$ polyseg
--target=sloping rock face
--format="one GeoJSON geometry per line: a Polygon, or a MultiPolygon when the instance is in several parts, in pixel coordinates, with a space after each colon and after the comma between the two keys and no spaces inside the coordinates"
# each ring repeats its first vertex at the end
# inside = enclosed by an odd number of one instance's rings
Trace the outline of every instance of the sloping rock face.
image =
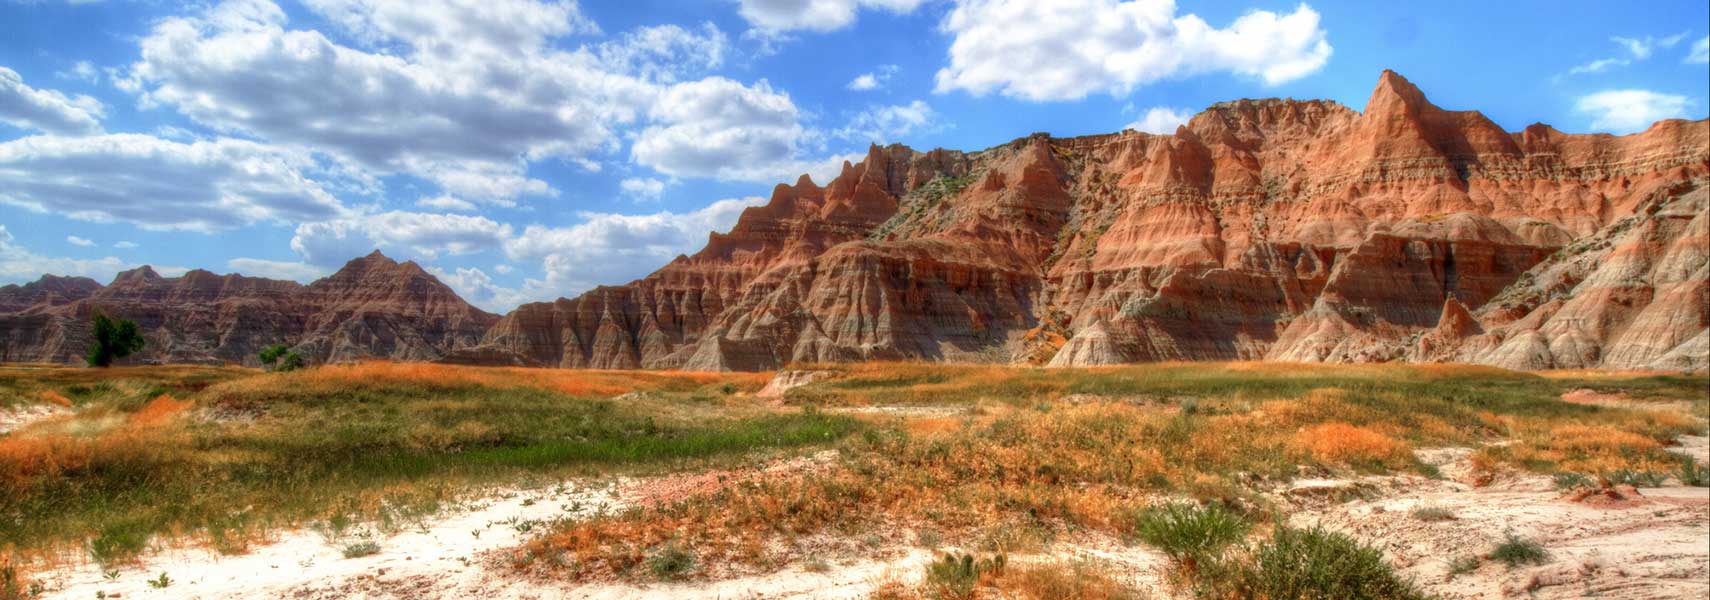
{"type": "Polygon", "coordinates": [[[97,312],[137,322],[147,341],[144,350],[127,362],[223,363],[255,364],[258,350],[274,344],[287,344],[313,362],[337,362],[372,357],[431,361],[454,349],[473,346],[498,317],[471,307],[446,286],[412,262],[398,263],[376,252],[348,263],[339,272],[306,286],[293,282],[193,270],[179,277],[162,277],[147,266],[122,273],[105,288],[88,279],[77,281],[49,276],[29,285],[0,288],[0,300],[27,296],[44,298],[27,307],[0,311],[0,360],[69,363],[79,362],[90,339],[90,321],[97,312]]]}
{"type": "Polygon", "coordinates": [[[0,286],[0,313],[20,312],[37,306],[50,307],[70,303],[93,295],[102,286],[95,280],[83,277],[62,277],[49,274],[44,276],[37,281],[21,285],[12,285],[0,286]]]}
{"type": "Polygon", "coordinates": [[[769,204],[748,210],[729,234],[714,234],[705,249],[629,285],[600,288],[573,299],[526,305],[499,321],[476,349],[452,353],[448,360],[607,368],[768,369],[795,362],[901,359],[1014,361],[1039,354],[1028,340],[1068,338],[1049,363],[1062,366],[1165,360],[1267,360],[1312,361],[1456,360],[1524,367],[1702,365],[1706,338],[1702,206],[1693,204],[1710,173],[1710,122],[1667,120],[1635,135],[1565,134],[1541,124],[1508,133],[1477,112],[1441,110],[1402,77],[1386,70],[1362,113],[1329,101],[1245,100],[1214,105],[1169,136],[1130,132],[1062,140],[1040,134],[973,154],[877,147],[822,189],[807,179],[776,189],[769,204]],[[1571,269],[1560,264],[1564,252],[1607,239],[1609,256],[1571,269]]]}

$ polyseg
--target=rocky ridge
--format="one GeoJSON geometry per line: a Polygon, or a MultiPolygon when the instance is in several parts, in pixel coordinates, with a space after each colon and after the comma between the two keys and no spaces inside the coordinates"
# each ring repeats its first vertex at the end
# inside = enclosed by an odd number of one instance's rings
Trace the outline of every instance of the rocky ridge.
{"type": "Polygon", "coordinates": [[[630,285],[598,289],[571,300],[525,305],[498,322],[478,352],[519,364],[563,367],[765,369],[801,362],[903,359],[1039,362],[1064,366],[1167,360],[1388,361],[1447,360],[1527,368],[1636,367],[1704,369],[1710,317],[1705,301],[1703,196],[1710,173],[1710,132],[1706,121],[1666,120],[1634,135],[1565,134],[1540,123],[1511,134],[1477,112],[1442,110],[1402,76],[1385,71],[1362,113],[1330,101],[1244,100],[1214,105],[1168,136],[1133,132],[1063,139],[1040,134],[971,154],[876,147],[823,188],[806,179],[776,188],[769,204],[747,211],[729,234],[713,235],[706,248],[630,285]]]}
{"type": "Polygon", "coordinates": [[[259,346],[285,339],[319,362],[367,357],[577,368],[775,369],[791,363],[895,359],[1014,362],[1075,366],[1163,360],[1452,361],[1525,368],[1706,368],[1710,349],[1710,121],[1664,120],[1635,135],[1565,134],[1541,123],[1508,133],[1476,111],[1445,111],[1399,74],[1385,71],[1362,112],[1329,101],[1243,100],[1215,104],[1168,136],[1132,132],[1064,139],[1038,134],[974,153],[877,146],[822,187],[807,177],[775,188],[768,204],[747,209],[728,233],[712,233],[705,247],[627,285],[599,287],[577,297],[521,306],[502,318],[474,309],[418,267],[371,255],[310,286],[197,271],[167,279],[145,269],[125,273],[106,288],[60,278],[0,289],[0,348],[6,360],[73,360],[86,316],[98,307],[137,320],[152,334],[148,360],[247,360],[259,346]]]}
{"type": "Polygon", "coordinates": [[[453,291],[413,262],[398,263],[377,252],[351,261],[334,274],[305,286],[295,282],[194,270],[177,277],[163,277],[147,266],[121,273],[106,287],[88,279],[49,278],[28,285],[0,287],[0,305],[7,309],[0,317],[0,361],[78,363],[89,340],[89,323],[94,314],[101,313],[136,321],[147,339],[143,352],[126,360],[135,363],[257,363],[256,355],[263,347],[284,343],[313,362],[340,362],[372,357],[423,361],[434,360],[455,349],[472,346],[499,317],[468,305],[453,291]],[[3,302],[13,297],[34,299],[21,309],[3,302]]]}

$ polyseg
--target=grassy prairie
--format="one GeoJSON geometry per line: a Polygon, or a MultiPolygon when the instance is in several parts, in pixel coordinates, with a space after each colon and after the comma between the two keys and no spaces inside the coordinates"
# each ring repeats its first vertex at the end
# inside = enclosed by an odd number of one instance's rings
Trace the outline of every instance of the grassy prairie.
{"type": "MultiPolygon", "coordinates": [[[[835,467],[797,477],[741,482],[711,493],[603,518],[563,524],[527,547],[517,562],[576,578],[633,577],[650,554],[667,545],[706,564],[733,563],[763,570],[825,552],[827,538],[839,540],[853,553],[877,541],[908,543],[913,532],[929,531],[947,544],[999,554],[1036,551],[1064,534],[1091,530],[1133,539],[1145,533],[1152,505],[1169,498],[1227,507],[1258,524],[1282,517],[1263,493],[1300,476],[1405,472],[1437,476],[1411,452],[1414,448],[1448,446],[1483,448],[1473,459],[1481,469],[1600,474],[1621,471],[1668,473],[1681,461],[1662,448],[1681,434],[1703,432],[1703,421],[1677,412],[1601,407],[1560,401],[1563,391],[1587,388],[1675,402],[1702,399],[1702,377],[1548,377],[1483,368],[1439,366],[1332,366],[1255,364],[1164,364],[1073,370],[907,364],[823,365],[839,375],[788,392],[786,403],[835,410],[848,407],[953,405],[965,409],[955,417],[867,417],[871,425],[840,444],[841,460],[835,467]]],[[[1301,534],[1278,543],[1338,545],[1344,541],[1301,534]]]]}
{"type": "Polygon", "coordinates": [[[743,455],[757,450],[829,443],[845,435],[857,424],[848,418],[757,409],[741,398],[764,384],[764,376],[749,374],[632,373],[496,369],[371,363],[275,374],[232,368],[0,369],[0,405],[69,404],[76,413],[38,423],[0,438],[0,550],[41,559],[46,552],[87,550],[102,561],[123,561],[160,535],[201,538],[222,551],[237,551],[270,529],[313,521],[337,523],[376,521],[395,528],[430,514],[476,485],[579,474],[670,469],[743,455]]]}
{"type": "MultiPolygon", "coordinates": [[[[1194,574],[1215,573],[1234,582],[1318,581],[1344,593],[1387,572],[1377,553],[1335,534],[1278,527],[1286,511],[1271,493],[1298,478],[1393,473],[1438,476],[1413,450],[1447,446],[1475,448],[1471,463],[1484,472],[1527,471],[1578,481],[1643,481],[1703,471],[1664,449],[1679,435],[1704,431],[1704,377],[1594,373],[1527,374],[1477,367],[1376,365],[1160,364],[1071,370],[894,363],[807,366],[834,373],[773,401],[754,396],[771,374],[579,371],[459,367],[377,362],[277,374],[232,368],[161,367],[106,370],[0,367],[0,408],[55,405],[62,414],[0,437],[0,552],[26,564],[87,551],[103,562],[122,562],[162,539],[196,540],[232,553],[279,528],[309,524],[337,528],[365,522],[396,530],[422,521],[481,486],[554,482],[572,476],[699,470],[755,464],[759,456],[835,448],[836,459],[809,468],[727,480],[612,514],[553,524],[513,554],[515,567],[569,580],[696,578],[712,573],[768,570],[926,540],[974,553],[934,564],[922,588],[887,586],[889,597],[965,597],[977,588],[1002,588],[1015,597],[1052,597],[1049,591],[1074,583],[1077,597],[1136,597],[1092,562],[1005,565],[1002,556],[1035,552],[1070,534],[1100,533],[1181,553],[1183,585],[1204,597],[1243,597],[1241,589],[1208,585],[1194,574]],[[1561,401],[1571,389],[1624,395],[1621,407],[1561,401]],[[1691,410],[1647,410],[1648,402],[1691,410]]],[[[1385,595],[1411,598],[1407,581],[1394,580],[1385,595]]]]}

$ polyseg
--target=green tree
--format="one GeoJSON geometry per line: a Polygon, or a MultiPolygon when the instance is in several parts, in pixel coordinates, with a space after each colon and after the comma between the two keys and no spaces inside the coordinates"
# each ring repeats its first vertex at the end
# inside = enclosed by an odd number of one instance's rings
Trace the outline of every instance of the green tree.
{"type": "Polygon", "coordinates": [[[288,352],[288,346],[281,344],[277,344],[265,348],[258,353],[258,357],[261,363],[271,369],[276,362],[288,352]]]}
{"type": "Polygon", "coordinates": [[[305,367],[305,362],[302,356],[298,353],[290,351],[286,345],[281,344],[266,347],[258,354],[258,358],[269,370],[281,372],[296,370],[305,367]]]}
{"type": "Polygon", "coordinates": [[[145,342],[135,322],[122,319],[116,321],[103,314],[96,314],[93,321],[92,342],[86,354],[86,361],[92,367],[108,367],[115,360],[120,359],[139,351],[144,347],[145,342]]]}
{"type": "Polygon", "coordinates": [[[278,365],[275,370],[280,371],[292,371],[305,367],[305,362],[303,358],[299,353],[293,352],[288,352],[281,357],[278,365]]]}

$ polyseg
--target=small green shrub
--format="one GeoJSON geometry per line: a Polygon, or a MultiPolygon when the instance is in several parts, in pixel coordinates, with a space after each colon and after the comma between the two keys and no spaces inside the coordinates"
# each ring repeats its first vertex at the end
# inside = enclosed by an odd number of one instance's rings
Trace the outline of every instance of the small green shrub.
{"type": "Polygon", "coordinates": [[[1665,484],[1668,478],[1668,474],[1648,471],[1623,470],[1610,471],[1602,476],[1612,485],[1630,485],[1636,487],[1659,487],[1665,484]]]}
{"type": "Polygon", "coordinates": [[[1187,563],[1198,562],[1213,558],[1225,548],[1243,539],[1251,526],[1241,515],[1218,505],[1200,507],[1182,503],[1173,503],[1145,508],[1132,516],[1132,532],[1142,541],[1162,551],[1176,561],[1187,563]]]}
{"type": "Polygon", "coordinates": [[[1413,517],[1419,520],[1428,522],[1452,520],[1456,518],[1454,512],[1444,507],[1432,505],[1423,505],[1415,508],[1411,513],[1413,517]]]}
{"type": "Polygon", "coordinates": [[[168,575],[166,572],[162,572],[157,578],[147,580],[147,582],[152,588],[159,589],[163,589],[171,586],[174,582],[168,575]]]}
{"type": "Polygon", "coordinates": [[[646,565],[653,577],[662,580],[676,580],[684,578],[694,570],[696,563],[696,559],[693,553],[680,547],[673,541],[666,544],[646,560],[646,565]]]}
{"type": "Polygon", "coordinates": [[[1006,565],[1006,557],[1001,554],[984,559],[976,559],[970,554],[947,554],[929,565],[923,584],[929,597],[945,600],[966,600],[974,597],[974,590],[984,573],[1001,574],[1006,565]]]}
{"type": "Polygon", "coordinates": [[[374,555],[380,552],[381,548],[379,544],[373,541],[363,541],[346,545],[343,550],[343,556],[348,559],[357,558],[374,555]]]}
{"type": "Polygon", "coordinates": [[[1300,599],[1305,600],[1362,599],[1424,600],[1426,596],[1410,581],[1399,576],[1383,560],[1379,551],[1340,534],[1319,529],[1297,529],[1284,526],[1278,528],[1272,537],[1252,550],[1250,558],[1238,562],[1232,561],[1213,564],[1199,578],[1201,597],[1251,599],[1300,599]]]}
{"type": "Polygon", "coordinates": [[[1519,537],[1509,532],[1504,541],[1491,551],[1488,557],[1492,560],[1501,562],[1512,568],[1527,564],[1541,564],[1549,560],[1549,553],[1540,543],[1519,537]]]}
{"type": "Polygon", "coordinates": [[[1570,491],[1576,489],[1587,487],[1593,487],[1594,483],[1590,478],[1583,474],[1570,472],[1560,472],[1553,475],[1553,481],[1557,490],[1562,491],[1570,491]]]}
{"type": "Polygon", "coordinates": [[[1451,559],[1448,564],[1449,568],[1449,572],[1451,576],[1458,576],[1467,574],[1477,570],[1481,563],[1479,557],[1468,555],[1463,555],[1451,559]]]}
{"type": "Polygon", "coordinates": [[[127,521],[107,525],[100,528],[96,537],[88,541],[88,549],[92,559],[103,566],[127,560],[141,553],[146,547],[150,537],[148,524],[140,522],[127,521]]]}
{"type": "Polygon", "coordinates": [[[1700,465],[1694,458],[1687,456],[1682,456],[1675,474],[1682,485],[1697,487],[1710,487],[1710,466],[1700,465]]]}

